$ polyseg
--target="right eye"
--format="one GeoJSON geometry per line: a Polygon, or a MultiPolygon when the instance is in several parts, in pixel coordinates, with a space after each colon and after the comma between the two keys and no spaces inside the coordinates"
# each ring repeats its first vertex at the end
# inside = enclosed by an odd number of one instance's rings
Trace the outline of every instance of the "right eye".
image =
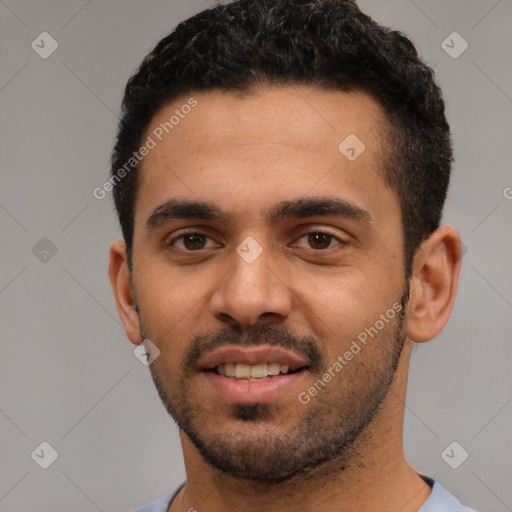
{"type": "Polygon", "coordinates": [[[165,245],[174,247],[187,252],[192,252],[201,250],[207,248],[216,246],[213,240],[207,235],[203,233],[197,232],[187,232],[175,237],[165,245]],[[210,240],[214,243],[208,247],[207,244],[208,240],[210,240]]]}

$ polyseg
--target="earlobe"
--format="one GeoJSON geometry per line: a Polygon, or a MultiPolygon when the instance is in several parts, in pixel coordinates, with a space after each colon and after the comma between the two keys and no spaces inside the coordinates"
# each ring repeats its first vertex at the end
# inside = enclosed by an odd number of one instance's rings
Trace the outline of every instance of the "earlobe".
{"type": "Polygon", "coordinates": [[[453,308],[457,289],[462,257],[460,236],[453,226],[441,226],[421,244],[414,257],[412,276],[410,284],[410,296],[407,311],[407,337],[416,342],[422,342],[431,340],[443,329],[447,322],[453,308]]]}
{"type": "Polygon", "coordinates": [[[138,345],[142,342],[142,338],[138,313],[136,309],[136,303],[132,287],[131,279],[126,250],[126,244],[119,240],[112,243],[110,249],[109,275],[112,288],[118,312],[126,331],[126,335],[133,344],[138,345]]]}

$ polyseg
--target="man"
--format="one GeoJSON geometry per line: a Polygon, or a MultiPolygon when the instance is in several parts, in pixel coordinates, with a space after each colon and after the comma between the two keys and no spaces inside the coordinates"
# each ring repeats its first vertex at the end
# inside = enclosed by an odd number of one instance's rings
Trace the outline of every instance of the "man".
{"type": "Polygon", "coordinates": [[[433,339],[445,325],[453,307],[461,262],[461,241],[454,227],[439,225],[453,157],[442,97],[430,68],[420,61],[411,42],[401,34],[376,24],[350,0],[243,0],[204,11],[182,23],[151,52],[127,84],[117,142],[113,153],[111,181],[124,239],[111,245],[110,277],[118,309],[130,341],[146,348],[153,380],[167,410],[179,426],[187,476],[187,482],[139,511],[402,511],[470,511],[437,482],[416,472],[404,458],[402,431],[408,368],[412,345],[433,339]]]}

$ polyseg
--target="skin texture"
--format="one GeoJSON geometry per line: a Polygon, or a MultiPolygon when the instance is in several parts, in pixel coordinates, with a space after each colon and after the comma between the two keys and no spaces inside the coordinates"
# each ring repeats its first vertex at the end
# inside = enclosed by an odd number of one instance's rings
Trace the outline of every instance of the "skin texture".
{"type": "MultiPolygon", "coordinates": [[[[454,228],[443,225],[425,241],[415,255],[411,281],[405,281],[401,219],[398,198],[379,176],[388,152],[383,135],[386,123],[382,107],[363,92],[321,91],[305,86],[263,87],[246,96],[217,92],[192,94],[199,104],[143,159],[136,205],[132,271],[130,275],[124,243],[118,240],[111,245],[110,276],[118,310],[131,343],[139,344],[147,337],[162,351],[149,369],[166,408],[179,424],[188,482],[169,510],[297,510],[298,503],[306,510],[418,510],[431,490],[404,458],[402,430],[408,368],[412,342],[430,341],[445,326],[453,306],[461,260],[460,239],[454,228]],[[271,403],[236,405],[220,399],[197,366],[199,358],[224,344],[284,346],[297,354],[310,354],[311,365],[291,387],[271,403]],[[367,212],[365,219],[342,215],[318,215],[272,221],[264,213],[279,203],[301,199],[340,199],[367,212]],[[300,403],[296,396],[309,388],[350,347],[353,340],[402,300],[403,316],[397,315],[307,404],[300,403]],[[157,208],[171,199],[213,202],[225,215],[221,220],[159,218],[151,228],[146,223],[157,208]],[[349,134],[356,134],[366,149],[352,162],[337,147],[349,134]],[[250,235],[263,250],[256,260],[248,264],[235,250],[250,235]],[[207,238],[178,239],[186,231],[204,234],[207,238]],[[312,232],[333,235],[310,238],[312,232]]],[[[155,115],[147,134],[167,120],[189,97],[175,99],[155,115]]]]}

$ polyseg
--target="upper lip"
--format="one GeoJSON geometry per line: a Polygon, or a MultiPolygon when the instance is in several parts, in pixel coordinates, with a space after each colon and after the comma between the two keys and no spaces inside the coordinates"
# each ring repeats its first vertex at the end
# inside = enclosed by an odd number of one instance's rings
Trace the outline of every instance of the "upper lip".
{"type": "Polygon", "coordinates": [[[308,361],[294,353],[278,347],[248,347],[226,346],[215,351],[201,358],[198,365],[201,370],[212,369],[221,364],[241,364],[254,365],[266,363],[278,363],[282,365],[288,365],[291,372],[292,371],[308,365],[308,361]]]}

